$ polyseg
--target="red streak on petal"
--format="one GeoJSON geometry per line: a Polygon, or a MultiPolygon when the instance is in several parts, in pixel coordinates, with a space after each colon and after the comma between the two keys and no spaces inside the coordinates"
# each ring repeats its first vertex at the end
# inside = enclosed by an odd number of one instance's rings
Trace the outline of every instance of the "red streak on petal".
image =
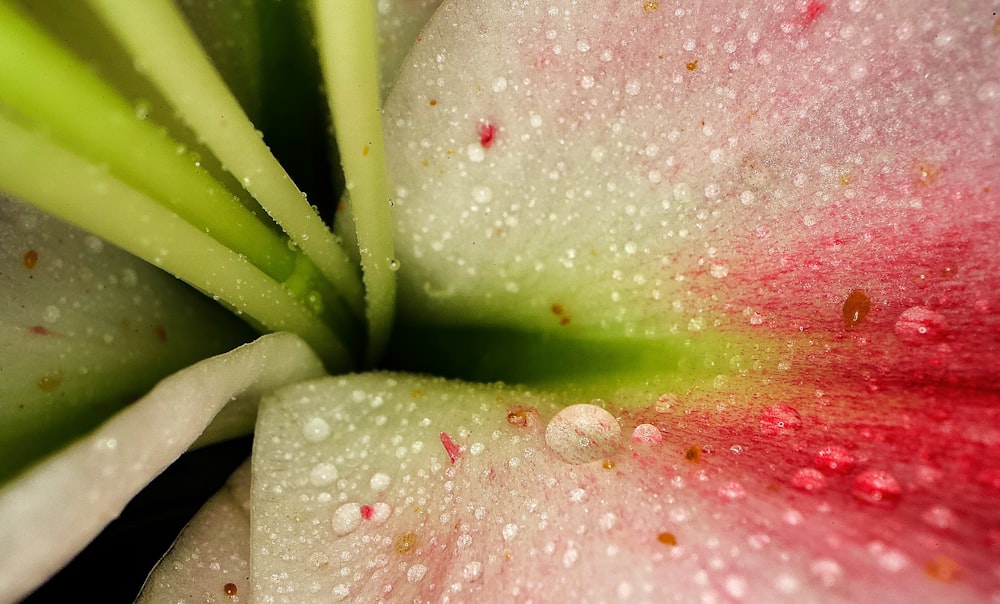
{"type": "Polygon", "coordinates": [[[821,2],[812,1],[808,3],[804,12],[799,19],[799,24],[804,28],[808,27],[827,9],[827,5],[821,2]]]}
{"type": "Polygon", "coordinates": [[[40,325],[28,326],[27,330],[32,334],[45,336],[50,335],[59,335],[45,327],[40,325]]]}
{"type": "Polygon", "coordinates": [[[440,439],[450,459],[451,463],[454,463],[461,455],[459,448],[452,440],[450,436],[445,432],[440,432],[440,439]]]}
{"type": "Polygon", "coordinates": [[[484,122],[479,125],[478,131],[481,145],[485,148],[490,148],[495,139],[496,131],[496,126],[488,122],[484,122]]]}

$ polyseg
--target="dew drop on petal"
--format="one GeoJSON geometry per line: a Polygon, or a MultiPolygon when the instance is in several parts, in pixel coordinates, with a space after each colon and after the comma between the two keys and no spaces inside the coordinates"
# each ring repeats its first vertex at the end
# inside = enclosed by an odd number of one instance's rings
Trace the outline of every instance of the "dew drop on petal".
{"type": "Polygon", "coordinates": [[[775,404],[764,409],[761,415],[760,422],[761,432],[765,435],[771,436],[784,435],[790,435],[802,428],[802,421],[798,411],[788,405],[782,404],[775,404]]]}
{"type": "Polygon", "coordinates": [[[814,468],[802,468],[796,472],[791,481],[793,487],[802,491],[809,493],[817,493],[821,492],[825,489],[826,481],[825,476],[818,470],[814,468]]]}
{"type": "Polygon", "coordinates": [[[958,521],[957,516],[950,508],[942,505],[933,505],[925,510],[921,516],[922,520],[927,524],[933,527],[944,530],[953,528],[958,521]]]}
{"type": "Polygon", "coordinates": [[[343,536],[348,534],[357,528],[360,524],[362,519],[361,506],[356,503],[347,503],[340,506],[334,514],[332,522],[334,532],[339,536],[343,536]]]}
{"type": "Polygon", "coordinates": [[[815,468],[828,475],[849,473],[854,468],[855,458],[853,454],[842,446],[831,445],[821,449],[814,455],[813,464],[815,468]]]}
{"type": "Polygon", "coordinates": [[[481,577],[482,573],[482,564],[477,561],[473,561],[466,564],[463,570],[463,577],[465,580],[470,582],[475,581],[481,577]]]}
{"type": "Polygon", "coordinates": [[[718,493],[721,498],[727,501],[737,501],[745,498],[747,494],[745,488],[739,482],[729,482],[718,489],[718,493]]]}
{"type": "Polygon", "coordinates": [[[323,418],[315,417],[308,421],[303,426],[303,436],[307,441],[314,442],[318,442],[326,439],[331,434],[331,429],[328,423],[323,418]]]}
{"type": "Polygon", "coordinates": [[[895,508],[901,499],[902,491],[898,481],[890,473],[880,470],[867,470],[858,476],[853,483],[851,491],[853,496],[862,501],[885,508],[895,508]]]}
{"type": "Polygon", "coordinates": [[[338,471],[334,465],[327,463],[320,463],[313,468],[310,474],[310,482],[315,486],[322,487],[330,484],[338,478],[338,471]]]}
{"type": "Polygon", "coordinates": [[[947,329],[947,323],[941,314],[919,306],[914,306],[903,311],[894,326],[894,331],[897,337],[903,342],[910,345],[917,345],[939,341],[947,329]]]}
{"type": "Polygon", "coordinates": [[[644,423],[645,424],[640,424],[635,427],[632,434],[632,442],[639,444],[657,444],[663,441],[663,436],[659,429],[652,425],[644,423]]]}
{"type": "Polygon", "coordinates": [[[420,564],[415,564],[409,568],[407,572],[407,581],[411,583],[420,581],[423,578],[427,571],[427,566],[420,564]]]}
{"type": "Polygon", "coordinates": [[[563,461],[573,464],[579,464],[613,457],[621,448],[621,428],[616,419],[607,410],[592,404],[576,404],[563,409],[551,419],[546,427],[545,436],[546,443],[563,461]]]}
{"type": "Polygon", "coordinates": [[[379,472],[372,476],[369,483],[371,488],[374,492],[379,493],[387,489],[391,482],[391,478],[387,474],[379,472]]]}

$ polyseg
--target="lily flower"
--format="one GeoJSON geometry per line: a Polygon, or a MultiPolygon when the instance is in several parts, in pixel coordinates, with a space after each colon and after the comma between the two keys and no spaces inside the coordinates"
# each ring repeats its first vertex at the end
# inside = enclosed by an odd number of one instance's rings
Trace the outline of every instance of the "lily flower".
{"type": "Polygon", "coordinates": [[[287,7],[234,0],[217,8],[160,1],[89,0],[54,11],[29,3],[0,2],[0,251],[2,346],[0,350],[0,595],[22,599],[73,557],[153,478],[187,449],[253,431],[253,455],[190,523],[145,583],[138,602],[458,602],[987,601],[1000,599],[1000,273],[997,269],[1000,185],[1000,6],[996,1],[879,3],[862,0],[789,0],[755,5],[633,0],[311,2],[287,7]],[[294,67],[310,91],[321,73],[330,118],[315,106],[267,105],[285,91],[267,79],[294,67]],[[325,149],[330,128],[343,169],[343,200],[325,149]],[[296,60],[269,64],[274,52],[296,60]]]}

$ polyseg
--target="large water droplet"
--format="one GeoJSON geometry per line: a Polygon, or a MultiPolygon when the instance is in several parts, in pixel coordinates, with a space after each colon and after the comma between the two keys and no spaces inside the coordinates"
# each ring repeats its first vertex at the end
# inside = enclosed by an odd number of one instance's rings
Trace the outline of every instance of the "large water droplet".
{"type": "Polygon", "coordinates": [[[347,535],[358,527],[362,519],[361,512],[361,506],[356,503],[346,503],[339,507],[335,513],[332,522],[333,529],[336,534],[340,536],[347,535]]]}
{"type": "Polygon", "coordinates": [[[593,404],[577,404],[565,408],[550,420],[546,428],[545,438],[548,445],[563,461],[573,464],[579,464],[612,457],[622,448],[620,426],[614,417],[606,410],[593,404]]]}
{"type": "Polygon", "coordinates": [[[942,315],[923,307],[915,306],[904,310],[894,325],[894,331],[898,338],[906,344],[915,345],[937,342],[942,338],[947,328],[947,323],[942,315]]]}
{"type": "Polygon", "coordinates": [[[852,486],[852,494],[858,499],[865,502],[887,508],[894,508],[899,503],[902,492],[898,481],[890,473],[880,470],[867,470],[858,476],[852,486]]]}

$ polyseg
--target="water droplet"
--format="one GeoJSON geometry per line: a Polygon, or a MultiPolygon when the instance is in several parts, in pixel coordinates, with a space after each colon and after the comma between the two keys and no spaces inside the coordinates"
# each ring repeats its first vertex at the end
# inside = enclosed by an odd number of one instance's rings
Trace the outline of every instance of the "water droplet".
{"type": "Polygon", "coordinates": [[[391,259],[389,262],[389,270],[394,272],[398,271],[400,267],[400,263],[399,260],[395,259],[391,259]]]}
{"type": "Polygon", "coordinates": [[[843,573],[842,567],[835,561],[831,559],[825,558],[817,560],[810,565],[810,570],[820,581],[825,587],[831,587],[841,580],[843,573]]]}
{"type": "Polygon", "coordinates": [[[723,264],[713,264],[710,271],[711,275],[716,278],[720,279],[726,277],[729,273],[729,269],[727,265],[723,264]]]}
{"type": "Polygon", "coordinates": [[[563,461],[573,464],[579,464],[613,457],[621,448],[621,428],[615,418],[606,410],[593,404],[576,404],[565,408],[550,420],[546,427],[545,438],[547,444],[563,461]]]}
{"type": "Polygon", "coordinates": [[[824,490],[826,481],[825,476],[818,470],[814,468],[804,468],[797,471],[792,480],[792,486],[800,490],[810,493],[818,493],[824,490]]]}
{"type": "Polygon", "coordinates": [[[509,523],[504,526],[502,530],[502,534],[504,541],[510,541],[514,539],[517,535],[519,531],[519,527],[515,524],[509,523]]]}
{"type": "Polygon", "coordinates": [[[315,486],[322,487],[330,484],[338,478],[338,471],[334,465],[327,463],[320,463],[314,467],[310,474],[310,482],[315,486]]]}
{"type": "Polygon", "coordinates": [[[334,532],[339,536],[343,536],[348,534],[357,528],[360,524],[362,519],[361,512],[361,506],[356,503],[347,503],[340,506],[334,514],[332,524],[334,532]]]}
{"type": "Polygon", "coordinates": [[[469,144],[466,149],[466,154],[469,160],[474,163],[481,163],[485,158],[485,152],[483,146],[480,144],[469,144]]]}
{"type": "Polygon", "coordinates": [[[919,306],[915,306],[904,310],[894,325],[894,331],[897,337],[906,344],[917,345],[940,341],[947,329],[947,323],[941,314],[919,306]]]}
{"type": "Polygon", "coordinates": [[[725,500],[730,501],[737,501],[745,498],[747,494],[745,489],[739,482],[729,482],[718,489],[719,496],[725,500]]]}
{"type": "Polygon", "coordinates": [[[389,486],[391,482],[391,478],[386,474],[381,472],[373,475],[370,480],[370,487],[374,492],[379,493],[385,491],[389,486]]]}
{"type": "Polygon", "coordinates": [[[663,441],[663,436],[659,429],[652,425],[644,423],[636,426],[632,434],[632,442],[639,444],[657,444],[663,441]]]}
{"type": "Polygon", "coordinates": [[[801,417],[796,409],[784,404],[777,404],[766,408],[761,415],[760,422],[761,432],[766,435],[770,436],[783,435],[790,435],[802,428],[802,423],[801,417]]]}
{"type": "Polygon", "coordinates": [[[925,523],[936,528],[944,530],[950,529],[954,527],[958,520],[957,515],[948,507],[941,505],[935,505],[928,508],[922,513],[921,517],[925,523]]]}
{"type": "Polygon", "coordinates": [[[836,474],[845,474],[850,472],[854,468],[855,458],[851,452],[844,448],[839,446],[834,445],[820,449],[813,458],[813,466],[825,474],[831,475],[836,474]]]}
{"type": "Polygon", "coordinates": [[[867,503],[890,509],[897,506],[901,498],[901,488],[897,480],[890,473],[880,470],[867,470],[858,476],[853,483],[851,492],[854,497],[867,503]]]}
{"type": "Polygon", "coordinates": [[[332,590],[333,595],[336,601],[341,601],[347,598],[350,593],[349,586],[342,583],[335,586],[332,590]]]}
{"type": "Polygon", "coordinates": [[[415,564],[409,568],[407,572],[407,581],[411,583],[420,581],[423,578],[427,571],[427,566],[420,564],[415,564]]]}
{"type": "Polygon", "coordinates": [[[42,316],[42,320],[48,323],[53,323],[59,320],[61,313],[60,309],[56,306],[52,305],[45,306],[42,316]]]}
{"type": "Polygon", "coordinates": [[[466,564],[463,570],[463,578],[467,581],[474,581],[480,578],[482,574],[482,564],[477,561],[473,561],[466,564]]]}
{"type": "Polygon", "coordinates": [[[502,92],[507,89],[508,83],[507,79],[503,77],[498,77],[493,81],[492,86],[492,90],[495,92],[502,92]]]}
{"type": "Polygon", "coordinates": [[[323,418],[315,417],[308,421],[303,426],[303,435],[306,440],[312,442],[318,442],[326,439],[331,434],[331,429],[328,423],[323,418]]]}

